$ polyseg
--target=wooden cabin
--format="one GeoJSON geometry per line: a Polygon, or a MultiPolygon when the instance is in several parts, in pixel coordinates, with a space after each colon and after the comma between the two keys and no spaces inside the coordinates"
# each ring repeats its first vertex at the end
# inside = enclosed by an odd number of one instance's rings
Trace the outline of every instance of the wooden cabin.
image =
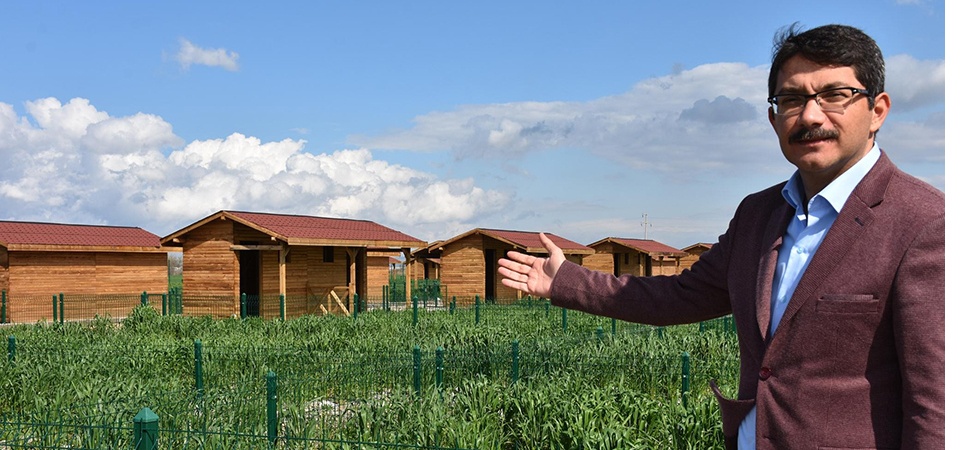
{"type": "Polygon", "coordinates": [[[685,252],[654,240],[608,237],[587,246],[595,250],[595,254],[586,256],[583,261],[583,266],[591,269],[608,273],[618,276],[628,274],[639,276],[668,275],[676,274],[681,272],[681,260],[686,256],[685,252]]]}
{"type": "Polygon", "coordinates": [[[30,222],[0,221],[0,290],[6,298],[4,322],[28,323],[55,319],[51,296],[65,294],[67,312],[57,314],[62,317],[91,319],[97,315],[125,318],[138,303],[143,292],[164,294],[168,291],[168,251],[180,250],[162,247],[158,236],[139,228],[30,222]]]}
{"type": "Polygon", "coordinates": [[[165,244],[183,247],[183,314],[225,317],[241,315],[274,318],[284,313],[286,317],[330,313],[351,314],[353,294],[370,301],[372,296],[381,296],[382,292],[373,292],[368,280],[369,266],[368,251],[396,251],[408,256],[413,248],[424,247],[426,243],[411,236],[370,221],[307,216],[235,211],[219,211],[161,239],[165,244]]]}
{"type": "Polygon", "coordinates": [[[681,249],[687,254],[683,258],[682,256],[680,266],[681,266],[681,270],[688,269],[697,261],[703,253],[711,249],[712,244],[708,243],[697,243],[681,249]]]}
{"type": "Polygon", "coordinates": [[[440,280],[441,258],[441,254],[440,245],[445,241],[438,241],[431,244],[427,247],[421,248],[414,251],[408,264],[411,270],[413,280],[440,280]]]}
{"type": "MultiPolygon", "coordinates": [[[[508,302],[523,298],[525,293],[502,285],[502,277],[497,271],[497,260],[512,250],[538,256],[547,256],[547,251],[540,242],[537,232],[530,232],[477,228],[447,240],[430,245],[426,255],[438,254],[440,265],[439,276],[448,300],[455,298],[458,304],[472,304],[477,296],[499,302],[508,302]]],[[[553,234],[545,233],[563,252],[568,260],[581,265],[584,256],[594,253],[593,249],[553,234]]]]}

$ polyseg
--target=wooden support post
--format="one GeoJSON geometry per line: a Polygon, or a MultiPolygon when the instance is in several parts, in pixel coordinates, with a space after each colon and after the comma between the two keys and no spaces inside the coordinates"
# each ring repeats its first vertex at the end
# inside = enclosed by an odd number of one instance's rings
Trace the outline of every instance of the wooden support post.
{"type": "Polygon", "coordinates": [[[284,246],[279,252],[279,294],[283,296],[286,294],[286,258],[289,252],[289,247],[284,246]]]}
{"type": "Polygon", "coordinates": [[[403,248],[402,251],[405,257],[405,279],[406,284],[405,289],[406,295],[406,299],[410,299],[413,298],[412,293],[412,280],[411,263],[411,248],[403,248]]]}

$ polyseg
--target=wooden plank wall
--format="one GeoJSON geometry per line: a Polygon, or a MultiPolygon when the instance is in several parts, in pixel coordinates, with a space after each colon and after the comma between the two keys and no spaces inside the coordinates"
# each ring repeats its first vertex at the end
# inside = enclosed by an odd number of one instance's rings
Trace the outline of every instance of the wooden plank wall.
{"type": "Polygon", "coordinates": [[[605,242],[594,247],[597,253],[590,255],[585,255],[582,260],[582,265],[589,269],[601,272],[612,274],[614,273],[614,261],[615,255],[612,248],[613,244],[609,242],[605,242]]]}
{"type": "Polygon", "coordinates": [[[167,253],[49,252],[15,252],[7,253],[8,263],[7,276],[8,320],[12,322],[29,323],[52,318],[49,300],[53,295],[65,294],[68,311],[73,318],[91,318],[97,315],[109,315],[120,317],[127,315],[136,304],[142,292],[161,294],[168,291],[167,253]]]}
{"type": "Polygon", "coordinates": [[[8,252],[5,247],[0,247],[0,290],[9,292],[9,263],[8,252]]]}
{"type": "Polygon", "coordinates": [[[144,291],[162,293],[168,291],[167,253],[113,253],[91,252],[11,252],[9,256],[9,286],[8,295],[51,295],[59,293],[85,295],[138,294],[144,291]]]}
{"type": "Polygon", "coordinates": [[[475,234],[460,239],[451,243],[444,248],[442,255],[442,270],[441,277],[442,285],[446,287],[446,294],[449,299],[455,297],[458,305],[471,305],[476,294],[484,298],[484,260],[482,236],[475,234]]]}
{"type": "Polygon", "coordinates": [[[183,246],[183,292],[184,296],[183,311],[185,315],[212,315],[216,317],[228,317],[239,314],[239,267],[237,254],[229,249],[234,239],[233,222],[226,220],[215,220],[185,234],[183,246]]]}
{"type": "Polygon", "coordinates": [[[679,274],[682,270],[680,266],[680,259],[675,257],[665,257],[663,258],[651,258],[651,275],[670,275],[679,274]]]}
{"type": "MultiPolygon", "coordinates": [[[[370,251],[367,257],[367,288],[365,293],[360,296],[371,301],[378,302],[383,298],[384,287],[389,285],[390,277],[390,269],[389,258],[399,256],[401,252],[386,252],[370,251]]],[[[413,267],[413,279],[417,279],[414,273],[413,267]]]]}
{"type": "MultiPolygon", "coordinates": [[[[333,289],[348,308],[347,299],[347,249],[343,247],[328,247],[334,254],[333,262],[323,262],[323,247],[291,246],[289,252],[289,256],[286,265],[286,318],[292,318],[307,314],[321,314],[320,304],[331,313],[343,313],[329,294],[333,289]]],[[[279,251],[261,251],[261,283],[262,301],[260,307],[263,317],[275,318],[279,317],[279,251]]]]}
{"type": "MultiPolygon", "coordinates": [[[[481,255],[480,264],[483,270],[491,272],[494,278],[494,299],[500,301],[505,302],[518,298],[518,291],[503,285],[503,276],[497,272],[497,260],[504,256],[506,252],[513,249],[512,246],[498,240],[487,237],[483,237],[483,244],[484,250],[492,249],[494,252],[494,257],[488,267],[485,260],[481,255]]],[[[481,294],[481,298],[488,296],[490,294],[481,294]]]]}

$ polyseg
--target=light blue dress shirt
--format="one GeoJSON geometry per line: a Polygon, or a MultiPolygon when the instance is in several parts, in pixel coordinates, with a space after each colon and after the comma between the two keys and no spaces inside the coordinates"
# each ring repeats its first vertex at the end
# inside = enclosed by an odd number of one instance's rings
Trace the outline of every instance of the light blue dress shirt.
{"type": "MultiPolygon", "coordinates": [[[[774,336],[788,304],[801,278],[828,231],[856,185],[862,180],[882,154],[876,142],[871,151],[812,198],[804,208],[805,195],[798,171],[792,175],[782,190],[783,197],[795,210],[795,215],[790,221],[779,249],[771,296],[771,318],[769,328],[769,335],[774,336]]],[[[739,429],[738,450],[756,450],[756,410],[754,406],[741,424],[739,429]]]]}

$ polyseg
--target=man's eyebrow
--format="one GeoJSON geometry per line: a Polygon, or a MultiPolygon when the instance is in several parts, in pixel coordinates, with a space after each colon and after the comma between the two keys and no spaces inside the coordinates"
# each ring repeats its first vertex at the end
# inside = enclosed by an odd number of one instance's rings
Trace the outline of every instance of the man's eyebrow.
{"type": "Polygon", "coordinates": [[[793,94],[808,95],[814,93],[837,88],[850,87],[851,85],[847,83],[839,81],[832,82],[822,85],[812,92],[808,89],[797,86],[791,86],[783,87],[777,90],[775,95],[793,94]]]}

